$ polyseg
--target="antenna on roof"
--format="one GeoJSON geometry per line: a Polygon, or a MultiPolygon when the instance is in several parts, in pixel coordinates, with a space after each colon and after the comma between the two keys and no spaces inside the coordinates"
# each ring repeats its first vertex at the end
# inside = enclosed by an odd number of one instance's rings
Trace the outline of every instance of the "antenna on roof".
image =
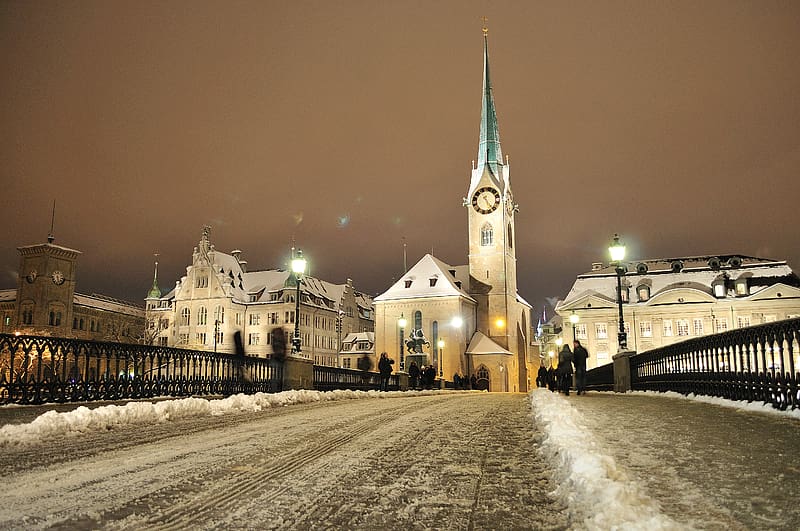
{"type": "Polygon", "coordinates": [[[403,247],[403,261],[404,275],[407,271],[407,246],[406,237],[404,236],[402,237],[403,247]]]}
{"type": "Polygon", "coordinates": [[[53,243],[53,242],[55,238],[53,234],[54,230],[55,207],[56,202],[54,198],[53,203],[52,213],[51,220],[51,225],[50,230],[47,237],[48,243],[53,243]]]}

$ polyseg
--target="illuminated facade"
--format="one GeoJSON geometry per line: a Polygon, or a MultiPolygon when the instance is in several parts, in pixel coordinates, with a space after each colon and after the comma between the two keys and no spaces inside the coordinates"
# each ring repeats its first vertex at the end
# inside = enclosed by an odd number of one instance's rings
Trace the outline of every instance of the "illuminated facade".
{"type": "MultiPolygon", "coordinates": [[[[240,331],[246,353],[251,356],[270,357],[283,346],[287,354],[291,349],[291,338],[294,332],[296,285],[293,273],[280,269],[249,271],[240,251],[233,251],[229,254],[216,250],[209,238],[210,229],[206,227],[193,254],[193,260],[186,273],[167,294],[161,295],[154,277],[154,285],[146,299],[148,330],[152,333],[154,343],[166,346],[229,353],[235,353],[234,332],[240,331]]],[[[318,365],[337,366],[340,340],[350,332],[373,331],[372,299],[354,289],[352,281],[348,279],[345,284],[334,284],[304,274],[300,287],[300,318],[301,356],[312,360],[318,365]]]]}
{"type": "Polygon", "coordinates": [[[409,335],[420,329],[429,343],[423,363],[432,363],[447,381],[456,374],[469,377],[474,374],[481,384],[492,391],[528,391],[532,366],[530,348],[530,305],[517,294],[515,244],[515,216],[517,208],[513,198],[508,161],[503,158],[489,72],[488,40],[484,29],[483,94],[478,155],[463,204],[468,213],[469,264],[462,266],[450,266],[430,255],[424,257],[384,293],[375,298],[377,351],[385,351],[395,358],[405,360],[408,352],[401,352],[401,346],[409,335]]]}
{"type": "MultiPolygon", "coordinates": [[[[642,352],[700,336],[800,316],[800,280],[785,261],[735,255],[646,260],[626,263],[622,283],[623,319],[629,351],[642,352]]],[[[556,310],[563,324],[562,340],[571,343],[574,334],[589,351],[588,369],[609,363],[618,351],[617,333],[619,329],[617,294],[617,275],[614,267],[598,263],[589,272],[579,275],[565,299],[557,303],[556,310]],[[569,322],[572,315],[577,315],[577,324],[569,322]]]]}

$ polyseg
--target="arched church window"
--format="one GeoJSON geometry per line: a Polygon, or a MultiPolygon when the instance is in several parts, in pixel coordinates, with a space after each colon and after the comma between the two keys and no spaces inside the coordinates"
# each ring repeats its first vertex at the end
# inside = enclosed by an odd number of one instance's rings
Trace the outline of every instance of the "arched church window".
{"type": "Polygon", "coordinates": [[[206,325],[207,323],[207,309],[204,307],[200,307],[198,311],[198,320],[197,324],[200,325],[206,325]]]}
{"type": "Polygon", "coordinates": [[[438,356],[438,321],[432,321],[432,331],[431,344],[436,356],[438,356]]]}
{"type": "Polygon", "coordinates": [[[188,326],[190,323],[190,312],[189,308],[183,308],[181,314],[181,325],[188,326]]]}
{"type": "Polygon", "coordinates": [[[513,236],[512,227],[510,223],[509,222],[507,231],[508,233],[508,246],[509,248],[513,248],[513,236]]]}
{"type": "Polygon", "coordinates": [[[220,306],[217,306],[215,310],[215,320],[219,322],[220,323],[224,323],[224,307],[220,306]]]}
{"type": "Polygon", "coordinates": [[[422,327],[422,312],[418,310],[414,312],[414,328],[417,329],[421,329],[422,327]]]}
{"type": "Polygon", "coordinates": [[[482,366],[478,369],[477,374],[477,378],[480,379],[489,379],[489,373],[488,369],[484,366],[482,366]]]}
{"type": "Polygon", "coordinates": [[[493,230],[491,224],[485,223],[480,230],[480,242],[481,246],[488,246],[493,245],[493,230]]]}

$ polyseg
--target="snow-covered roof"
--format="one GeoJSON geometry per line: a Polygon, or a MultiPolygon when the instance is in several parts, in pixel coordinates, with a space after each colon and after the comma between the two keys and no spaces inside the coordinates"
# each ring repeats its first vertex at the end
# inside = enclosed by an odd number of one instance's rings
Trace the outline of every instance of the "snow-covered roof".
{"type": "Polygon", "coordinates": [[[74,304],[90,308],[118,313],[142,317],[144,316],[144,308],[133,303],[112,298],[96,294],[87,295],[75,293],[73,299],[74,304]]]}
{"type": "MultiPolygon", "coordinates": [[[[652,259],[624,263],[625,273],[622,280],[626,287],[635,290],[640,286],[645,285],[649,287],[649,300],[666,291],[677,289],[695,290],[712,295],[714,284],[724,281],[733,296],[732,286],[738,278],[746,278],[751,296],[768,287],[781,282],[789,286],[800,287],[800,280],[784,261],[737,255],[724,256],[700,256],[665,259],[652,259]]],[[[616,301],[616,267],[612,265],[600,266],[591,271],[578,276],[566,298],[558,304],[558,308],[568,307],[579,300],[594,296],[612,302],[616,301]]],[[[632,294],[630,298],[631,305],[637,303],[637,298],[632,294]]]]}
{"type": "Polygon", "coordinates": [[[480,331],[476,331],[471,339],[466,351],[467,354],[477,355],[490,354],[496,354],[513,355],[510,351],[506,350],[480,331]]]}
{"type": "MultiPolygon", "coordinates": [[[[245,304],[268,303],[275,302],[272,294],[277,294],[288,288],[295,289],[293,273],[282,269],[273,269],[257,271],[245,271],[241,264],[246,264],[235,256],[222,252],[211,247],[207,254],[210,266],[215,274],[215,279],[220,282],[234,301],[245,304]]],[[[301,285],[302,303],[338,310],[347,285],[331,283],[309,275],[303,275],[301,285]]],[[[372,305],[368,295],[355,291],[356,303],[364,310],[370,310],[372,305]]],[[[160,300],[173,300],[179,295],[181,287],[187,281],[185,276],[174,288],[160,298],[160,300]]]]}
{"type": "Polygon", "coordinates": [[[342,339],[342,343],[353,343],[361,341],[366,341],[374,344],[375,332],[353,332],[348,334],[342,339]]]}
{"type": "Polygon", "coordinates": [[[443,297],[460,296],[472,300],[469,294],[457,284],[457,271],[465,266],[454,267],[447,264],[427,253],[396,282],[386,291],[373,300],[382,301],[430,297],[443,297]]]}
{"type": "Polygon", "coordinates": [[[17,289],[6,289],[4,290],[0,290],[0,302],[7,302],[16,300],[17,293],[17,289]]]}

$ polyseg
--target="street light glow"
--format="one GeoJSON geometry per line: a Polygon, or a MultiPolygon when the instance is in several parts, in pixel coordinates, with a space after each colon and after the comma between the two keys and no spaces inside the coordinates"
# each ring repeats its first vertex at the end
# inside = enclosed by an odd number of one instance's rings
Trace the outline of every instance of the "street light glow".
{"type": "Polygon", "coordinates": [[[293,273],[298,274],[304,274],[306,266],[307,261],[303,258],[301,250],[297,250],[297,255],[292,259],[291,264],[292,269],[293,273]]]}
{"type": "Polygon", "coordinates": [[[611,245],[608,249],[613,262],[621,262],[625,257],[625,245],[620,242],[618,234],[615,234],[611,245]]]}
{"type": "Polygon", "coordinates": [[[495,324],[497,328],[501,328],[505,327],[505,323],[504,319],[500,318],[498,318],[495,322],[495,324]]]}
{"type": "Polygon", "coordinates": [[[463,324],[463,320],[461,317],[457,316],[453,317],[451,321],[451,325],[456,328],[460,328],[463,324]]]}

